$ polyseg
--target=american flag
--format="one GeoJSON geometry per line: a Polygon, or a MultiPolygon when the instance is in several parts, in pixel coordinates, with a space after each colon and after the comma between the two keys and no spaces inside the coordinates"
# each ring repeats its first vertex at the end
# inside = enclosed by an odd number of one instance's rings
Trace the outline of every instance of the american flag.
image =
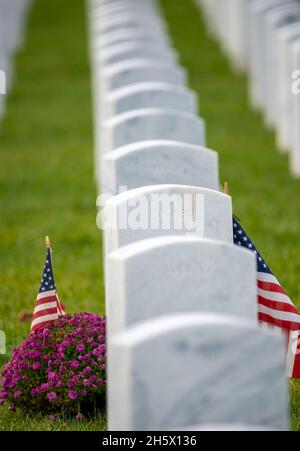
{"type": "Polygon", "coordinates": [[[50,322],[54,321],[65,314],[65,308],[58,298],[55,282],[53,274],[51,252],[50,246],[48,247],[46,257],[41,283],[34,310],[30,331],[31,333],[43,327],[50,322]]]}
{"type": "Polygon", "coordinates": [[[266,324],[271,327],[279,328],[287,338],[287,351],[286,376],[294,378],[300,378],[300,356],[298,348],[300,328],[300,314],[285,291],[277,280],[251,240],[247,235],[235,216],[233,219],[233,230],[234,244],[238,245],[253,251],[256,255],[257,266],[258,314],[258,318],[260,322],[266,324]]]}

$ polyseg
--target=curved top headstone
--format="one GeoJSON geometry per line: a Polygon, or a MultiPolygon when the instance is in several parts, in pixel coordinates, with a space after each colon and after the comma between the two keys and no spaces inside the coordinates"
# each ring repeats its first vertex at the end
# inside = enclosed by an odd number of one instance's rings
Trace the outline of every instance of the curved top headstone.
{"type": "Polygon", "coordinates": [[[243,317],[257,322],[256,258],[253,252],[234,245],[218,241],[186,236],[165,236],[140,241],[121,247],[107,256],[106,273],[106,306],[109,326],[108,330],[110,338],[114,334],[138,323],[159,316],[182,312],[211,312],[229,314],[243,317]]]}
{"type": "Polygon", "coordinates": [[[111,198],[106,202],[104,211],[105,225],[105,248],[107,254],[120,247],[144,239],[165,235],[189,235],[213,239],[233,243],[232,208],[231,197],[218,191],[193,186],[175,185],[156,185],[138,188],[117,195],[111,198]]]}
{"type": "Polygon", "coordinates": [[[186,72],[183,68],[174,66],[173,61],[162,61],[155,59],[133,59],[131,60],[123,61],[106,66],[105,65],[101,73],[101,88],[103,93],[106,94],[110,91],[117,89],[123,86],[129,85],[134,83],[150,81],[158,81],[178,84],[183,86],[186,84],[187,76],[186,72]]]}
{"type": "Polygon", "coordinates": [[[120,14],[114,15],[111,17],[107,17],[99,19],[95,17],[91,23],[93,30],[101,33],[102,34],[113,32],[122,28],[147,29],[151,32],[156,32],[157,30],[162,32],[166,32],[166,28],[165,23],[161,20],[148,14],[146,19],[142,14],[129,14],[125,12],[120,14]]]}
{"type": "Polygon", "coordinates": [[[197,108],[198,100],[195,93],[187,88],[175,84],[159,82],[143,82],[127,85],[110,92],[103,98],[103,114],[108,118],[131,110],[153,108],[160,108],[176,110],[197,115],[197,108]]]}
{"type": "Polygon", "coordinates": [[[159,140],[155,141],[142,141],[127,145],[106,153],[103,157],[101,167],[102,171],[101,182],[104,191],[114,195],[118,194],[121,187],[125,187],[129,190],[143,186],[162,184],[171,184],[190,185],[219,190],[219,180],[218,157],[218,153],[205,147],[174,141],[159,140]]]}
{"type": "Polygon", "coordinates": [[[137,41],[133,40],[119,45],[113,45],[109,46],[100,52],[96,53],[95,57],[97,62],[98,60],[102,66],[113,64],[124,60],[145,58],[150,59],[158,58],[159,59],[164,59],[171,62],[176,63],[178,59],[177,53],[172,49],[167,48],[150,41],[137,41]]]}
{"type": "Polygon", "coordinates": [[[165,430],[198,424],[217,423],[243,423],[282,430],[288,430],[288,391],[285,376],[285,345],[283,337],[258,327],[254,322],[231,316],[216,314],[193,313],[188,314],[182,313],[144,322],[112,338],[110,345],[110,356],[108,364],[108,412],[109,430],[165,430]]]}
{"type": "Polygon", "coordinates": [[[206,132],[204,120],[198,116],[182,112],[177,110],[158,109],[144,109],[134,110],[117,115],[104,121],[101,128],[102,136],[102,153],[108,152],[122,146],[136,142],[151,140],[169,140],[182,142],[202,146],[206,146],[206,132]]]}
{"type": "Polygon", "coordinates": [[[96,37],[93,44],[93,47],[104,48],[112,44],[116,45],[116,44],[125,42],[129,40],[142,40],[146,39],[150,41],[160,43],[166,46],[170,43],[167,35],[157,30],[155,33],[150,33],[149,30],[141,29],[134,30],[133,28],[122,28],[122,29],[96,37]]]}

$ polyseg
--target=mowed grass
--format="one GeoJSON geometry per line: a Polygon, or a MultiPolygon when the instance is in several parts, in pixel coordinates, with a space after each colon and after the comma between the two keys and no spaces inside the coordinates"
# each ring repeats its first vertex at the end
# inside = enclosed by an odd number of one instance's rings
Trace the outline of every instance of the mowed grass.
{"type": "MultiPolygon", "coordinates": [[[[44,236],[48,233],[52,240],[55,278],[60,297],[69,313],[84,311],[104,313],[102,270],[101,234],[96,227],[96,195],[93,176],[93,155],[90,81],[85,8],[85,0],[35,0],[29,19],[25,44],[16,59],[16,79],[8,101],[7,113],[1,126],[0,141],[0,194],[1,210],[0,233],[1,262],[0,279],[0,329],[5,331],[7,338],[7,355],[0,358],[0,364],[7,360],[13,348],[25,338],[29,331],[30,323],[21,323],[18,316],[23,312],[32,312],[42,273],[45,255],[44,236]]],[[[104,429],[104,419],[100,417],[94,422],[61,421],[53,424],[44,418],[30,418],[20,414],[13,415],[0,408],[0,429],[104,429]]]]}
{"type": "MultiPolygon", "coordinates": [[[[250,236],[257,245],[266,260],[289,294],[296,306],[300,309],[300,181],[292,178],[289,173],[287,157],[276,148],[273,131],[265,130],[261,115],[250,110],[248,99],[246,77],[235,75],[231,70],[227,59],[222,53],[218,44],[208,33],[202,16],[192,0],[162,0],[163,9],[168,22],[174,45],[179,52],[182,64],[188,71],[190,79],[190,87],[199,94],[200,114],[207,122],[208,145],[219,152],[221,180],[229,182],[235,213],[241,220],[250,236]]],[[[300,429],[300,381],[291,381],[292,429],[300,429]]]]}

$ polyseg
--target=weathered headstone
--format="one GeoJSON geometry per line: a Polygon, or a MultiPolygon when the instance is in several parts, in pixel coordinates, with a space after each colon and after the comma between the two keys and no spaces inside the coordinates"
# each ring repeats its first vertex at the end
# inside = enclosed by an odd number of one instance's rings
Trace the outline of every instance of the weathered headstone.
{"type": "Polygon", "coordinates": [[[94,49],[100,48],[105,48],[111,45],[115,45],[129,41],[136,40],[143,40],[147,39],[149,41],[159,43],[165,45],[169,43],[169,39],[164,33],[157,31],[155,33],[151,33],[147,30],[138,29],[138,30],[128,28],[126,29],[121,29],[95,38],[93,45],[94,49]]]}
{"type": "Polygon", "coordinates": [[[264,76],[262,72],[264,67],[263,63],[265,56],[264,25],[263,25],[264,15],[273,8],[282,4],[282,0],[254,0],[249,3],[249,15],[250,37],[250,63],[249,67],[250,73],[249,85],[250,91],[250,98],[251,102],[254,107],[261,107],[263,103],[263,98],[264,94],[262,90],[262,86],[261,81],[264,76]]]}
{"type": "Polygon", "coordinates": [[[163,33],[166,33],[166,27],[164,23],[159,18],[148,15],[145,18],[143,15],[126,13],[121,13],[123,14],[119,14],[105,18],[101,17],[101,19],[95,18],[91,21],[92,32],[96,33],[100,33],[102,35],[113,32],[120,29],[124,28],[133,29],[147,29],[151,32],[156,32],[157,30],[163,33]]]}
{"type": "Polygon", "coordinates": [[[232,210],[231,197],[218,191],[198,187],[179,185],[157,185],[143,187],[121,193],[111,198],[105,203],[104,216],[106,220],[105,237],[105,245],[106,255],[120,247],[140,240],[165,235],[189,235],[213,239],[229,243],[233,242],[232,219],[232,210]]]}
{"type": "Polygon", "coordinates": [[[147,14],[158,15],[158,9],[154,3],[148,2],[139,2],[132,3],[132,2],[127,3],[121,2],[114,4],[109,4],[105,6],[97,5],[94,6],[91,11],[93,16],[101,18],[105,18],[109,16],[126,13],[141,14],[147,14]]]}
{"type": "Polygon", "coordinates": [[[119,188],[126,186],[128,190],[144,186],[160,184],[165,183],[198,186],[218,190],[219,186],[218,155],[215,151],[199,146],[173,141],[159,141],[144,141],[131,144],[106,153],[103,157],[102,162],[102,171],[101,182],[103,191],[115,195],[119,193],[119,188]]]}
{"type": "Polygon", "coordinates": [[[161,45],[154,43],[150,41],[143,41],[131,41],[121,44],[114,46],[109,46],[96,54],[95,56],[96,64],[102,68],[106,65],[117,63],[125,60],[146,58],[147,59],[163,59],[172,62],[176,64],[178,58],[177,54],[174,50],[167,48],[161,46],[161,45]]]}
{"type": "Polygon", "coordinates": [[[108,320],[108,332],[109,340],[116,333],[124,330],[138,323],[155,317],[182,312],[209,312],[230,314],[257,321],[256,261],[254,253],[228,243],[187,236],[169,236],[142,240],[120,248],[107,255],[106,274],[106,309],[108,320]]]}
{"type": "Polygon", "coordinates": [[[128,85],[110,92],[103,98],[103,114],[106,118],[123,113],[128,111],[146,108],[161,108],[181,111],[193,114],[197,114],[198,104],[198,100],[196,94],[185,87],[168,83],[154,82],[147,82],[128,85]]]}
{"type": "Polygon", "coordinates": [[[190,314],[179,314],[141,323],[116,336],[111,340],[108,364],[108,418],[109,430],[137,431],[142,430],[160,430],[212,423],[243,423],[282,430],[288,429],[288,392],[285,377],[285,346],[283,337],[257,327],[255,323],[236,317],[213,314],[200,314],[195,312],[190,314]]]}
{"type": "Polygon", "coordinates": [[[171,140],[183,142],[196,145],[206,145],[206,137],[205,124],[203,119],[193,115],[173,110],[161,109],[140,109],[120,114],[104,121],[101,128],[102,136],[102,154],[125,145],[140,141],[153,140],[171,140]]]}
{"type": "Polygon", "coordinates": [[[291,171],[293,175],[299,177],[300,175],[300,46],[296,45],[293,49],[292,60],[292,65],[295,69],[296,77],[294,81],[295,84],[292,96],[292,117],[291,115],[292,123],[292,149],[291,154],[290,165],[291,171]]]}
{"type": "Polygon", "coordinates": [[[150,82],[158,81],[177,84],[184,86],[186,85],[187,77],[186,71],[180,67],[174,66],[173,62],[147,59],[126,60],[107,66],[105,66],[101,72],[101,76],[98,82],[101,82],[101,89],[104,95],[110,91],[128,85],[140,82],[152,81],[150,82]]]}
{"type": "Polygon", "coordinates": [[[291,65],[291,53],[290,49],[295,42],[300,41],[300,23],[296,23],[278,30],[276,45],[278,66],[277,67],[277,98],[276,96],[277,103],[276,108],[277,114],[276,131],[277,145],[284,151],[289,151],[292,146],[292,129],[291,125],[292,107],[292,100],[291,77],[292,72],[291,65]]]}
{"type": "Polygon", "coordinates": [[[266,123],[270,126],[275,126],[277,118],[276,97],[277,93],[276,78],[276,72],[278,65],[276,58],[276,49],[274,45],[276,41],[276,32],[288,24],[294,23],[300,20],[300,4],[292,3],[278,7],[266,14],[264,18],[265,57],[262,62],[263,66],[262,91],[264,95],[263,100],[263,105],[265,113],[265,117],[266,123]]]}

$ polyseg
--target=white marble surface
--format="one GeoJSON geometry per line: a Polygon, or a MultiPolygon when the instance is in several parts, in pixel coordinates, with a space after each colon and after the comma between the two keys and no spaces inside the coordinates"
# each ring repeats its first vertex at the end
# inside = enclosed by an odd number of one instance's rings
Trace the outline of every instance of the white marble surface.
{"type": "Polygon", "coordinates": [[[125,1],[119,0],[112,0],[102,1],[96,0],[91,2],[90,3],[90,7],[93,11],[95,10],[105,11],[109,10],[110,12],[116,10],[123,9],[124,7],[132,9],[150,7],[152,8],[152,10],[158,11],[158,7],[157,3],[152,0],[144,0],[142,3],[141,0],[129,0],[125,1]]]}
{"type": "Polygon", "coordinates": [[[100,66],[99,69],[106,65],[117,63],[125,60],[146,58],[147,59],[163,59],[170,62],[177,63],[178,57],[177,53],[173,49],[165,47],[150,41],[135,40],[121,44],[109,46],[101,51],[95,52],[95,59],[97,66],[100,66]]]}
{"type": "MultiPolygon", "coordinates": [[[[292,146],[290,158],[290,168],[293,175],[300,178],[300,93],[292,96],[292,114],[291,118],[292,122],[292,146]]],[[[300,71],[300,44],[293,47],[292,60],[292,65],[296,70],[300,71]]],[[[298,91],[300,88],[300,84],[298,80],[298,91]]]]}
{"type": "Polygon", "coordinates": [[[295,42],[300,41],[300,23],[296,23],[278,30],[276,44],[278,65],[277,76],[277,105],[276,107],[278,114],[276,126],[276,138],[278,147],[284,151],[289,151],[292,146],[292,126],[291,122],[292,112],[292,105],[293,95],[291,91],[291,75],[292,71],[291,64],[291,53],[290,49],[295,42]]]}
{"type": "Polygon", "coordinates": [[[136,30],[129,28],[122,28],[122,29],[109,33],[100,36],[94,40],[93,48],[105,48],[111,45],[115,45],[126,42],[130,40],[137,40],[146,39],[153,42],[165,44],[169,42],[167,35],[164,33],[157,31],[155,33],[151,33],[147,30],[140,29],[136,30]]]}
{"type": "Polygon", "coordinates": [[[203,119],[194,115],[174,110],[160,109],[139,109],[117,115],[103,122],[101,130],[102,134],[102,154],[106,153],[119,147],[139,141],[154,140],[169,140],[178,141],[201,146],[206,146],[206,136],[205,123],[203,119]]]}
{"type": "Polygon", "coordinates": [[[141,2],[140,0],[135,2],[118,2],[115,4],[112,3],[104,6],[99,5],[95,5],[91,8],[91,12],[93,16],[101,18],[101,17],[106,18],[106,17],[126,13],[141,14],[145,14],[145,13],[154,15],[158,16],[158,9],[153,2],[141,2]]]}
{"type": "Polygon", "coordinates": [[[183,86],[186,85],[187,79],[187,73],[183,68],[175,66],[172,61],[164,61],[153,59],[135,59],[131,60],[123,61],[104,67],[99,78],[103,95],[105,95],[110,91],[128,85],[140,82],[152,81],[157,81],[178,84],[183,86]]]}
{"type": "Polygon", "coordinates": [[[231,197],[220,192],[200,187],[187,186],[181,185],[156,185],[137,188],[117,195],[113,197],[106,202],[105,210],[107,218],[116,219],[117,227],[108,228],[105,232],[105,244],[106,256],[112,251],[120,247],[140,240],[165,235],[191,235],[223,241],[229,243],[233,243],[232,218],[232,208],[231,197]],[[181,199],[183,206],[185,195],[188,195],[192,202],[190,206],[188,203],[186,208],[179,211],[172,207],[172,201],[170,205],[170,226],[168,229],[161,221],[162,210],[160,204],[156,210],[157,199],[161,199],[162,195],[171,201],[181,199]],[[134,230],[126,226],[131,218],[137,212],[137,208],[144,208],[149,209],[148,220],[146,226],[134,230]],[[195,218],[197,213],[197,220],[202,223],[197,225],[193,230],[186,221],[182,220],[183,225],[181,230],[175,226],[175,220],[182,219],[195,218]],[[151,221],[151,207],[154,212],[158,211],[160,218],[160,222],[157,226],[153,227],[151,221]],[[199,202],[204,201],[204,207],[203,212],[199,206],[199,202]]]}
{"type": "Polygon", "coordinates": [[[168,83],[156,82],[145,82],[143,83],[138,83],[125,86],[110,92],[103,98],[103,117],[108,118],[128,111],[149,108],[159,108],[175,110],[197,115],[198,111],[198,99],[196,93],[183,86],[168,83]]]}
{"type": "Polygon", "coordinates": [[[276,78],[276,73],[278,66],[278,62],[276,59],[276,48],[274,44],[276,41],[276,32],[286,25],[293,23],[300,19],[300,4],[292,4],[290,5],[283,5],[274,9],[274,10],[265,15],[264,19],[265,37],[265,57],[263,61],[264,66],[262,84],[262,90],[264,94],[263,104],[264,106],[266,124],[271,127],[275,126],[277,118],[276,97],[277,93],[276,78]]]}
{"type": "Polygon", "coordinates": [[[271,10],[274,6],[282,4],[282,0],[254,0],[249,3],[249,15],[250,37],[250,59],[249,70],[250,74],[249,83],[249,90],[251,103],[256,108],[261,107],[263,103],[263,96],[261,80],[264,75],[262,72],[264,67],[265,50],[264,31],[263,22],[264,18],[264,14],[271,10]]]}
{"type": "Polygon", "coordinates": [[[219,182],[218,153],[205,147],[188,144],[175,141],[166,141],[159,140],[155,141],[143,141],[127,145],[106,153],[103,157],[102,162],[102,173],[101,182],[103,191],[115,195],[119,193],[119,186],[126,186],[128,190],[144,186],[160,184],[176,184],[196,186],[219,190],[219,182]]]}
{"type": "Polygon", "coordinates": [[[243,317],[256,322],[257,316],[256,260],[254,253],[228,243],[194,237],[182,236],[169,236],[142,240],[123,247],[107,255],[106,274],[106,306],[109,342],[115,334],[143,321],[169,314],[184,312],[209,312],[229,314],[243,317]]]}
{"type": "Polygon", "coordinates": [[[6,109],[7,94],[10,90],[15,77],[15,66],[14,62],[15,58],[15,52],[21,48],[24,40],[24,34],[27,17],[31,2],[28,0],[2,0],[0,3],[0,69],[5,75],[5,83],[1,78],[0,109],[0,121],[6,109]]]}
{"type": "Polygon", "coordinates": [[[258,328],[254,323],[235,317],[222,315],[192,313],[194,314],[179,314],[141,323],[125,332],[115,336],[111,343],[108,361],[108,420],[109,430],[137,431],[142,430],[163,430],[207,423],[238,423],[282,430],[288,429],[288,391],[285,376],[285,346],[283,338],[263,329],[258,328]]]}
{"type": "Polygon", "coordinates": [[[149,14],[147,16],[139,14],[129,13],[125,12],[116,15],[97,18],[96,16],[91,22],[92,31],[98,33],[103,34],[113,32],[120,29],[125,28],[143,29],[147,29],[151,32],[156,32],[157,30],[161,32],[166,33],[166,27],[164,22],[157,17],[153,16],[149,14]]]}

